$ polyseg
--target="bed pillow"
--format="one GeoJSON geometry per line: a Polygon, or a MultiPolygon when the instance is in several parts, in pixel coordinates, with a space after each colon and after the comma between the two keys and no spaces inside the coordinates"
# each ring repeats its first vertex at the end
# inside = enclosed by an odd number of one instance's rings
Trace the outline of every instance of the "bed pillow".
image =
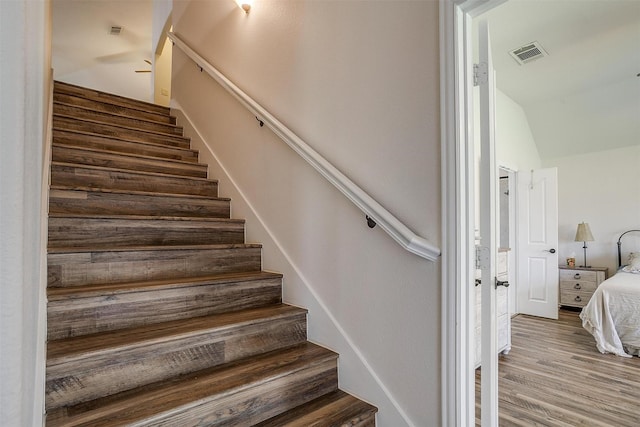
{"type": "Polygon", "coordinates": [[[635,252],[637,253],[631,253],[629,256],[629,264],[623,268],[623,271],[631,273],[640,274],[640,252],[635,252]]]}

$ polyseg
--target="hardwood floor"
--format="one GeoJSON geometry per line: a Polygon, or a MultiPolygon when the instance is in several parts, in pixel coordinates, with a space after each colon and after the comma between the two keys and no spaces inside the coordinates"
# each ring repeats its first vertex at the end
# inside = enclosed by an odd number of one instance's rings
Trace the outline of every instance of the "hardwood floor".
{"type": "MultiPolygon", "coordinates": [[[[593,337],[581,327],[578,311],[560,310],[558,321],[522,315],[512,318],[512,349],[508,355],[501,355],[499,359],[499,426],[638,426],[640,422],[640,357],[624,358],[609,354],[602,354],[597,351],[593,337]]],[[[480,426],[480,368],[476,372],[476,425],[480,426]]]]}

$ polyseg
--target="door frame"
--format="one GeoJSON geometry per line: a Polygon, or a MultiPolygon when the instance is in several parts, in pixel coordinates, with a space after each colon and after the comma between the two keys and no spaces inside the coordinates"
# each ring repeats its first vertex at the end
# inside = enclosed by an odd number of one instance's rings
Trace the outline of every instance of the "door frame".
{"type": "Polygon", "coordinates": [[[465,427],[475,425],[475,394],[474,353],[472,346],[473,320],[469,315],[471,310],[470,289],[475,268],[474,225],[475,219],[473,199],[474,181],[473,165],[474,161],[471,92],[473,88],[471,34],[471,20],[507,0],[440,0],[440,52],[442,203],[442,285],[441,384],[441,426],[465,427]]]}

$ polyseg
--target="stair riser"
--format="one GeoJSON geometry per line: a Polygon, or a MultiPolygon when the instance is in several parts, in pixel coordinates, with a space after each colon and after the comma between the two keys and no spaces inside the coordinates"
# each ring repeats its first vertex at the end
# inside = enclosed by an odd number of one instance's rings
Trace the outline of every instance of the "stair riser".
{"type": "Polygon", "coordinates": [[[68,94],[55,92],[54,95],[54,102],[68,104],[91,109],[102,112],[144,120],[152,121],[169,124],[176,124],[175,118],[167,114],[160,114],[152,112],[129,108],[93,100],[68,94]]]}
{"type": "Polygon", "coordinates": [[[71,163],[81,165],[87,165],[129,170],[169,174],[183,176],[203,178],[207,178],[207,166],[199,164],[171,162],[158,159],[138,157],[105,152],[84,150],[79,148],[53,145],[52,150],[52,161],[56,162],[71,163]]]}
{"type": "Polygon", "coordinates": [[[52,217],[49,221],[48,243],[49,248],[64,247],[84,247],[88,246],[118,248],[129,247],[133,244],[137,246],[167,246],[209,244],[227,244],[244,243],[244,224],[235,222],[193,221],[173,221],[97,219],[81,218],[60,218],[52,217]]]}
{"type": "Polygon", "coordinates": [[[53,164],[51,168],[51,185],[73,189],[107,189],[125,191],[137,191],[192,195],[212,197],[217,197],[218,193],[217,183],[213,181],[195,180],[167,176],[142,174],[96,169],[81,166],[77,167],[53,164]]]}
{"type": "Polygon", "coordinates": [[[48,340],[59,339],[163,322],[267,306],[281,302],[282,282],[280,278],[223,283],[165,289],[150,290],[111,295],[107,292],[103,295],[94,297],[65,299],[53,301],[49,300],[48,307],[48,340]]]}
{"type": "Polygon", "coordinates": [[[181,216],[194,217],[229,218],[230,210],[230,204],[229,200],[209,199],[200,199],[184,197],[169,197],[150,195],[136,195],[78,191],[52,190],[50,194],[49,213],[62,214],[121,215],[181,216]]]}
{"type": "MultiPolygon", "coordinates": [[[[164,159],[188,161],[196,163],[198,160],[198,153],[194,150],[188,150],[187,148],[173,147],[166,145],[159,145],[145,144],[138,142],[125,141],[102,136],[86,134],[54,129],[53,134],[53,143],[61,145],[118,152],[125,154],[130,154],[155,157],[164,159]]],[[[179,145],[184,146],[187,145],[183,142],[179,145]]]]}
{"type": "Polygon", "coordinates": [[[261,249],[257,247],[248,247],[241,246],[221,249],[199,249],[140,251],[58,253],[48,254],[48,286],[57,287],[79,286],[89,284],[115,284],[135,281],[186,278],[217,274],[259,271],[261,267],[261,249]]]}
{"type": "Polygon", "coordinates": [[[131,108],[139,109],[145,111],[151,111],[160,114],[169,115],[169,108],[162,106],[145,102],[122,97],[106,93],[91,89],[80,87],[59,82],[54,82],[54,93],[63,93],[98,101],[131,108]]]}
{"type": "Polygon", "coordinates": [[[69,116],[81,119],[85,119],[100,122],[119,125],[137,129],[162,133],[177,135],[182,135],[182,128],[171,124],[154,122],[123,116],[114,115],[109,113],[64,104],[54,103],[53,108],[54,114],[69,116]]]}
{"type": "Polygon", "coordinates": [[[337,390],[337,370],[333,361],[326,363],[308,368],[304,370],[234,394],[202,402],[198,405],[184,408],[164,414],[160,414],[152,420],[146,420],[131,425],[142,426],[151,424],[155,426],[172,427],[177,425],[238,426],[250,426],[309,401],[322,395],[337,390]]]}
{"type": "Polygon", "coordinates": [[[148,343],[144,346],[137,342],[134,348],[112,348],[109,354],[102,353],[63,361],[57,365],[55,359],[49,363],[47,369],[46,394],[46,405],[48,409],[77,403],[105,396],[165,379],[230,362],[246,357],[299,344],[306,340],[306,320],[304,314],[268,321],[255,321],[251,325],[211,331],[194,336],[173,339],[168,342],[148,343]]]}
{"type": "Polygon", "coordinates": [[[176,135],[163,134],[146,131],[131,129],[124,127],[102,123],[80,120],[70,117],[55,115],[53,117],[53,127],[57,129],[85,132],[132,141],[143,142],[188,148],[190,144],[188,138],[181,137],[176,135]]]}

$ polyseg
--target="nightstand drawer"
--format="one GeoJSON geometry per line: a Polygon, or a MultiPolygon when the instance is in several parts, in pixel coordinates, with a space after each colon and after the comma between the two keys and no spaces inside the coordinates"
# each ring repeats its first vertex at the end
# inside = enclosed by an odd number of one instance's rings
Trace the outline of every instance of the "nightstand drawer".
{"type": "Polygon", "coordinates": [[[560,281],[570,281],[575,280],[586,281],[597,282],[597,271],[571,270],[560,270],[560,281]]]}
{"type": "Polygon", "coordinates": [[[593,293],[591,292],[584,292],[569,290],[562,289],[560,293],[560,304],[562,305],[579,307],[583,307],[587,304],[591,297],[593,293]]]}
{"type": "Polygon", "coordinates": [[[559,276],[560,280],[559,291],[559,305],[563,306],[584,307],[588,302],[597,288],[606,278],[608,269],[604,267],[571,268],[564,266],[560,266],[559,276]]]}
{"type": "Polygon", "coordinates": [[[597,287],[597,282],[594,281],[575,280],[571,281],[561,281],[560,286],[561,290],[565,290],[569,291],[580,292],[578,291],[593,293],[597,287]]]}

